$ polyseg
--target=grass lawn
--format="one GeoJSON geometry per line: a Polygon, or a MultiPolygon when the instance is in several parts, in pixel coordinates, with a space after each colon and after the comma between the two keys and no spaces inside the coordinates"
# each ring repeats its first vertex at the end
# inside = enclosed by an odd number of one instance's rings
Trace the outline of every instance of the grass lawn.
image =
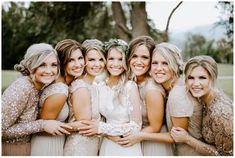
{"type": "MultiPolygon", "coordinates": [[[[233,99],[233,65],[223,64],[219,64],[219,77],[217,81],[217,86],[221,89],[232,99],[233,99]]],[[[18,77],[20,76],[20,73],[15,71],[7,70],[3,70],[2,73],[2,92],[18,77]]]]}

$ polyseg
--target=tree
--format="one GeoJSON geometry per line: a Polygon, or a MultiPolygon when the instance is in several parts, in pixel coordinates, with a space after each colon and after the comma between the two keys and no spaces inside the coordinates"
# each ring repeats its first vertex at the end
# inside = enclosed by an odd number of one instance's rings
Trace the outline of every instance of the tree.
{"type": "Polygon", "coordinates": [[[151,20],[147,19],[146,4],[145,2],[126,2],[121,4],[120,2],[112,2],[112,10],[113,16],[115,23],[115,27],[116,33],[118,37],[124,39],[125,41],[129,41],[134,38],[141,35],[150,35],[156,38],[158,38],[154,40],[163,41],[168,41],[168,30],[171,18],[176,9],[183,3],[179,1],[179,3],[172,11],[169,16],[165,32],[160,32],[154,28],[155,27],[151,24],[151,20]],[[129,9],[125,11],[129,13],[127,14],[130,15],[129,20],[130,18],[130,23],[128,23],[128,18],[125,17],[125,14],[122,5],[125,6],[123,5],[129,6],[129,9]]]}
{"type": "Polygon", "coordinates": [[[215,25],[221,25],[225,27],[226,29],[226,34],[228,38],[228,41],[232,48],[233,46],[233,1],[222,1],[218,2],[218,3],[216,7],[221,11],[220,21],[215,25]]]}

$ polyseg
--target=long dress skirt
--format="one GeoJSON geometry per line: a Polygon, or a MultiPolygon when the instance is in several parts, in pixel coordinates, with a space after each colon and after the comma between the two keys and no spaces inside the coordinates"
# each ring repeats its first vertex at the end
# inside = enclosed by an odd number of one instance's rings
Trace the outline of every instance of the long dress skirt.
{"type": "Polygon", "coordinates": [[[31,140],[31,155],[34,156],[63,156],[63,150],[65,139],[65,135],[60,136],[44,135],[40,135],[36,134],[38,135],[33,135],[32,139],[31,140]]]}
{"type": "Polygon", "coordinates": [[[80,135],[78,132],[76,132],[69,135],[68,136],[65,142],[64,151],[64,155],[67,156],[98,156],[99,144],[99,142],[100,138],[95,136],[91,137],[88,137],[80,135]]]}
{"type": "MultiPolygon", "coordinates": [[[[151,141],[145,141],[141,142],[141,144],[144,157],[145,156],[173,156],[172,144],[171,146],[171,144],[155,142],[151,141]]],[[[163,125],[160,132],[163,133],[167,132],[166,126],[164,125],[163,125]]]]}
{"type": "Polygon", "coordinates": [[[106,138],[103,138],[102,145],[101,143],[100,154],[98,155],[103,156],[141,156],[143,155],[141,150],[141,146],[140,143],[138,143],[132,146],[128,147],[123,147],[120,145],[106,138]]]}
{"type": "Polygon", "coordinates": [[[31,146],[29,142],[25,143],[12,143],[14,144],[8,143],[2,143],[2,156],[30,156],[30,146],[31,146]]]}

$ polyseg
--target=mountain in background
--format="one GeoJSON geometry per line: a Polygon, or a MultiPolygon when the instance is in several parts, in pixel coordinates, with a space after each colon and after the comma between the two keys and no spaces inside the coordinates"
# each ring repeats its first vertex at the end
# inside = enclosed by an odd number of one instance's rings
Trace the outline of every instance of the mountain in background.
{"type": "Polygon", "coordinates": [[[194,34],[198,34],[202,35],[207,39],[209,40],[213,39],[217,41],[218,40],[222,38],[224,38],[227,36],[225,35],[226,31],[225,28],[219,25],[220,26],[214,27],[216,26],[212,24],[210,25],[205,25],[196,27],[188,30],[182,31],[174,31],[170,32],[169,38],[170,36],[170,42],[176,45],[181,49],[183,49],[183,46],[186,40],[188,32],[189,33],[194,34]]]}

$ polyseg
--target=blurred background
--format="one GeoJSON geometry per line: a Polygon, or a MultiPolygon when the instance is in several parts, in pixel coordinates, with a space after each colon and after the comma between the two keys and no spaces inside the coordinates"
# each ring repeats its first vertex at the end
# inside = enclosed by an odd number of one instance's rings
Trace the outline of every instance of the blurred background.
{"type": "Polygon", "coordinates": [[[29,46],[34,43],[45,42],[53,45],[66,38],[74,39],[82,43],[86,39],[95,38],[105,42],[111,38],[120,38],[128,42],[132,39],[140,35],[150,35],[157,43],[164,42],[169,42],[177,45],[182,51],[185,61],[191,57],[202,54],[212,56],[219,64],[219,73],[218,86],[224,90],[226,94],[233,98],[233,1],[186,1],[182,2],[178,1],[165,1],[122,2],[118,1],[114,2],[103,1],[97,2],[93,1],[73,2],[20,2],[6,1],[2,3],[2,92],[13,81],[20,75],[13,70],[14,65],[20,62],[29,46]]]}

